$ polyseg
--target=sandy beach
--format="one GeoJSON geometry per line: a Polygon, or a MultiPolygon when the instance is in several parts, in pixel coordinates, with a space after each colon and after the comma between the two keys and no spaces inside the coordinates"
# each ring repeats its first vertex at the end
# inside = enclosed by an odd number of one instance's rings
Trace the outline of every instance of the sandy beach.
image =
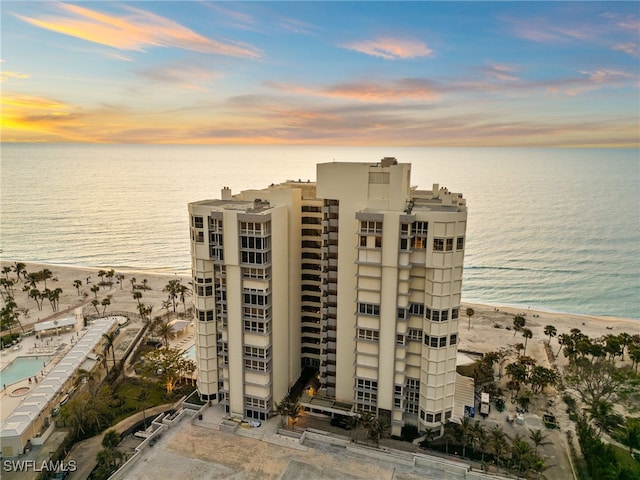
{"type": "MultiPolygon", "coordinates": [[[[545,345],[549,338],[544,333],[545,325],[555,325],[557,336],[551,339],[551,351],[555,354],[559,349],[558,337],[576,328],[593,339],[609,334],[618,334],[625,332],[631,335],[640,334],[640,320],[588,315],[583,315],[524,309],[511,306],[500,306],[471,303],[463,303],[460,308],[459,331],[459,351],[458,364],[471,363],[478,355],[464,355],[469,352],[481,354],[506,348],[512,350],[513,360],[518,356],[513,346],[525,342],[521,333],[513,330],[513,317],[518,314],[523,315],[526,322],[525,327],[532,331],[533,337],[527,341],[526,354],[536,360],[539,365],[550,367],[554,364],[561,368],[567,361],[562,354],[554,358],[547,355],[545,345]],[[466,315],[467,307],[474,310],[469,329],[469,320],[466,315]]],[[[142,293],[141,303],[152,308],[152,318],[166,313],[167,293],[162,291],[170,280],[179,279],[187,285],[191,277],[174,274],[135,270],[119,270],[115,272],[124,275],[121,286],[114,277],[112,286],[103,286],[95,293],[90,289],[100,283],[99,270],[109,271],[108,266],[101,269],[25,262],[27,272],[35,272],[48,268],[53,274],[52,279],[46,282],[49,289],[62,288],[58,311],[54,312],[48,300],[42,301],[42,309],[38,310],[36,303],[22,288],[24,284],[22,279],[14,288],[15,301],[22,312],[19,318],[25,330],[37,322],[62,318],[81,311],[86,315],[116,313],[122,311],[138,313],[138,301],[133,296],[132,279],[136,285],[146,285],[147,289],[134,291],[142,293]],[[111,303],[105,309],[102,305],[92,306],[91,301],[97,298],[99,302],[108,297],[111,303]],[[83,284],[78,289],[73,285],[77,279],[83,284]]],[[[13,267],[15,262],[2,261],[1,267],[13,267]]],[[[181,313],[185,307],[179,302],[175,310],[181,313]]],[[[13,271],[7,275],[12,279],[17,278],[13,271]]],[[[42,281],[38,286],[39,291],[45,289],[42,281]]],[[[185,304],[189,309],[191,299],[187,298],[185,304]]],[[[19,326],[12,331],[20,331],[19,326]]]]}
{"type": "MultiPolygon", "coordinates": [[[[526,327],[532,330],[534,336],[528,341],[527,354],[541,361],[546,361],[543,344],[549,339],[543,332],[546,325],[555,325],[558,334],[569,333],[571,329],[577,328],[590,337],[595,338],[605,335],[626,332],[630,334],[640,334],[640,320],[609,317],[551,312],[513,307],[463,303],[460,310],[459,349],[482,353],[525,342],[520,333],[513,330],[513,317],[517,314],[525,315],[526,327]],[[470,330],[466,311],[469,307],[474,309],[470,330]]],[[[38,310],[35,301],[22,291],[23,280],[15,288],[15,300],[20,309],[29,309],[19,317],[24,327],[38,322],[64,316],[68,310],[82,306],[86,314],[96,313],[90,302],[97,296],[90,289],[101,281],[97,274],[100,269],[24,262],[28,272],[34,272],[47,268],[53,272],[53,279],[47,282],[48,289],[61,288],[63,292],[60,297],[58,312],[53,312],[48,300],[43,301],[42,310],[38,310]],[[75,279],[82,282],[79,291],[73,286],[75,279]]],[[[108,297],[111,302],[105,313],[123,310],[137,312],[137,300],[133,298],[131,280],[135,278],[135,284],[142,284],[146,280],[147,290],[139,290],[142,294],[141,302],[153,308],[152,316],[163,314],[162,305],[168,296],[162,289],[172,279],[180,279],[187,285],[191,277],[157,272],[116,270],[125,276],[120,286],[114,277],[112,287],[101,287],[97,294],[99,302],[108,297]]],[[[551,346],[554,353],[559,348],[556,337],[551,340],[551,346]]],[[[14,262],[2,261],[0,267],[13,266],[14,262]]],[[[11,272],[8,277],[15,279],[15,273],[11,272]]],[[[45,290],[42,282],[37,288],[45,290]]],[[[178,312],[184,307],[178,304],[178,312]]],[[[188,308],[191,299],[186,299],[188,308]]],[[[98,306],[101,313],[104,307],[98,306]]]]}

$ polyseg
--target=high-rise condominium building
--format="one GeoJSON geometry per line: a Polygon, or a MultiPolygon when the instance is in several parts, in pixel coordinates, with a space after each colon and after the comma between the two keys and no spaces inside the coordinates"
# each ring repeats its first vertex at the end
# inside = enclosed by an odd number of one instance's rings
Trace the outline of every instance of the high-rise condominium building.
{"type": "Polygon", "coordinates": [[[260,190],[245,191],[235,195],[225,187],[220,199],[189,203],[199,392],[202,398],[224,404],[229,413],[253,418],[268,419],[275,403],[283,400],[305,366],[317,369],[320,387],[317,396],[343,408],[374,413],[387,420],[396,434],[407,421],[425,429],[439,426],[453,415],[456,374],[456,360],[467,211],[463,196],[433,184],[432,190],[418,190],[410,184],[411,166],[386,157],[377,163],[326,163],[317,166],[317,182],[289,181],[260,190]]]}

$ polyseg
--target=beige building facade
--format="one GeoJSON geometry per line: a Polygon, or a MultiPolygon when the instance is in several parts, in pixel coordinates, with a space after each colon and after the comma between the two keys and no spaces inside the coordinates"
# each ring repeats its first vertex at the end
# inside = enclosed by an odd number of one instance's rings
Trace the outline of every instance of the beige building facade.
{"type": "Polygon", "coordinates": [[[233,194],[224,188],[220,199],[189,203],[199,390],[202,397],[225,405],[229,413],[255,418],[268,418],[276,402],[282,401],[305,367],[316,369],[320,385],[317,395],[351,406],[352,412],[369,411],[385,419],[396,434],[405,423],[417,424],[420,429],[435,428],[452,416],[456,377],[455,373],[467,212],[464,198],[436,185],[429,191],[411,187],[411,166],[386,157],[377,163],[326,163],[317,166],[317,183],[290,181],[264,189],[233,194]]]}

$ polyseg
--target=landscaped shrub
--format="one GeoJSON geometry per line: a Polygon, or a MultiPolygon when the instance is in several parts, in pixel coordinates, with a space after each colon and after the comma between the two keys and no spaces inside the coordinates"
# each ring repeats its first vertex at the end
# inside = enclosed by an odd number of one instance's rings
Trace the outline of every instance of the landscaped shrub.
{"type": "Polygon", "coordinates": [[[401,432],[401,440],[408,442],[412,442],[414,439],[421,437],[417,426],[411,424],[407,424],[402,427],[401,432]]]}

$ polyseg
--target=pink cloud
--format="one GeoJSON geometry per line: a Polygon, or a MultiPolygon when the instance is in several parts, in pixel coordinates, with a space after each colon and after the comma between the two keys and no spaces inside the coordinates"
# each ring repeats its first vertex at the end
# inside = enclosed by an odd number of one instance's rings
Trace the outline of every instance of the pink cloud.
{"type": "Polygon", "coordinates": [[[634,43],[628,42],[630,43],[617,44],[613,46],[613,50],[621,51],[630,55],[636,57],[640,56],[640,46],[638,43],[634,43]]]}
{"type": "Polygon", "coordinates": [[[380,39],[358,42],[342,45],[343,48],[352,50],[369,55],[391,60],[416,58],[417,57],[424,57],[433,55],[434,51],[428,47],[423,42],[403,39],[387,38],[380,38],[380,39]]]}
{"type": "Polygon", "coordinates": [[[35,26],[121,50],[143,51],[149,47],[170,47],[229,56],[255,58],[259,57],[258,49],[239,43],[223,43],[203,36],[173,21],[143,10],[126,6],[129,15],[119,16],[103,13],[76,5],[60,3],[56,5],[68,16],[41,17],[37,18],[17,15],[18,18],[35,26]]]}

